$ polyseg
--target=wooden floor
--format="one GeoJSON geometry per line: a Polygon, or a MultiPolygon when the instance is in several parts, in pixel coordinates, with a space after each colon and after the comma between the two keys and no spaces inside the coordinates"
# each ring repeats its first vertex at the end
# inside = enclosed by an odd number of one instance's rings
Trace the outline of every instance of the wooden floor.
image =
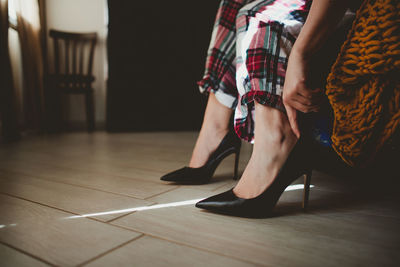
{"type": "MultiPolygon", "coordinates": [[[[251,266],[398,266],[400,259],[400,225],[399,188],[389,185],[390,190],[377,186],[365,186],[361,179],[337,177],[314,171],[313,176],[309,211],[305,213],[301,210],[301,190],[285,191],[276,208],[276,217],[265,219],[235,218],[206,212],[193,207],[196,200],[230,189],[235,183],[231,179],[233,168],[233,156],[223,161],[210,185],[182,186],[165,183],[158,179],[163,174],[187,164],[197,134],[193,132],[167,133],[141,133],[109,134],[100,132],[93,134],[80,133],[35,137],[26,137],[20,142],[0,146],[0,266],[251,266]]],[[[241,155],[241,172],[245,166],[251,152],[251,145],[244,144],[241,155]]]]}

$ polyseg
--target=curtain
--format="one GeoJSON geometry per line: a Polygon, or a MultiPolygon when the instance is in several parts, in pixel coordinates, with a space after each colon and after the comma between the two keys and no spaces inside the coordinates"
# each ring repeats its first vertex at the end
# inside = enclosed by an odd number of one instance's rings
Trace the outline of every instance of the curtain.
{"type": "Polygon", "coordinates": [[[12,75],[8,45],[8,29],[9,25],[8,18],[8,0],[0,0],[0,107],[1,129],[2,138],[7,141],[17,140],[19,137],[18,124],[16,108],[16,101],[15,92],[13,84],[12,75]]]}
{"type": "Polygon", "coordinates": [[[42,46],[43,39],[42,36],[43,32],[41,23],[39,2],[43,2],[36,0],[14,0],[16,9],[17,23],[21,48],[23,71],[23,92],[23,109],[25,121],[24,125],[27,130],[40,130],[44,129],[45,118],[44,85],[44,66],[42,46]]]}

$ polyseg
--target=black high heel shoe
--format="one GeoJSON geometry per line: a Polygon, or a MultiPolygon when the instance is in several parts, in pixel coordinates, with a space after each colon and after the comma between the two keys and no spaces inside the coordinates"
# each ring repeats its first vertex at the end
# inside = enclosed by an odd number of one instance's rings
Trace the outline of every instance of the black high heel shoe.
{"type": "Polygon", "coordinates": [[[250,217],[257,218],[268,217],[272,215],[272,211],[283,192],[289,185],[301,175],[305,175],[304,182],[303,209],[307,208],[311,176],[311,170],[309,162],[306,158],[304,153],[306,144],[302,138],[297,143],[275,179],[269,187],[261,194],[255,198],[245,199],[238,197],[234,194],[233,189],[217,195],[208,198],[201,201],[196,204],[196,207],[219,213],[241,217],[250,217]]]}
{"type": "Polygon", "coordinates": [[[238,177],[238,170],[239,156],[241,144],[241,141],[234,131],[230,130],[225,136],[217,148],[210,156],[206,163],[201,167],[197,168],[185,167],[169,173],[159,178],[164,181],[169,181],[184,184],[201,184],[208,183],[212,177],[216,169],[222,160],[231,154],[235,152],[234,177],[235,181],[238,177]]]}

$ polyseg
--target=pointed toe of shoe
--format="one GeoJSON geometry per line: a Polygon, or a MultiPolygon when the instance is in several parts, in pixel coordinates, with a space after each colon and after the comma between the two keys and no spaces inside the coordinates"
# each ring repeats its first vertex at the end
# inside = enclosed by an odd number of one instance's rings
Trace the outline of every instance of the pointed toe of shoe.
{"type": "Polygon", "coordinates": [[[233,192],[232,188],[231,190],[225,192],[217,195],[212,196],[203,200],[202,200],[194,205],[198,208],[214,211],[225,211],[230,209],[230,207],[234,206],[237,199],[233,192]]]}
{"type": "Polygon", "coordinates": [[[243,199],[238,197],[234,194],[233,189],[225,192],[205,199],[199,202],[194,205],[198,208],[206,210],[220,214],[240,217],[255,218],[261,218],[265,217],[270,216],[268,209],[264,210],[262,206],[256,205],[255,207],[252,203],[252,200],[243,199]]]}
{"type": "Polygon", "coordinates": [[[172,177],[167,174],[167,175],[162,176],[160,179],[160,180],[170,182],[170,181],[174,181],[173,177],[172,177]]]}
{"type": "Polygon", "coordinates": [[[214,200],[215,195],[214,197],[210,197],[200,201],[195,204],[195,207],[202,209],[211,210],[216,209],[214,208],[218,207],[220,202],[214,200]]]}
{"type": "Polygon", "coordinates": [[[161,177],[160,180],[169,182],[173,182],[183,184],[203,184],[209,182],[211,175],[206,171],[205,171],[203,167],[198,168],[184,167],[182,168],[177,170],[169,173],[161,177]]]}
{"type": "Polygon", "coordinates": [[[197,208],[204,209],[206,209],[207,205],[204,205],[204,202],[202,201],[198,202],[195,204],[196,209],[197,208]]]}
{"type": "Polygon", "coordinates": [[[163,176],[159,179],[163,181],[169,181],[167,182],[173,181],[175,180],[174,176],[170,175],[171,174],[167,174],[163,176]]]}
{"type": "Polygon", "coordinates": [[[214,205],[217,203],[207,200],[209,199],[205,199],[195,204],[195,207],[200,209],[213,211],[217,211],[218,209],[218,205],[214,205]]]}
{"type": "Polygon", "coordinates": [[[159,179],[163,181],[174,182],[180,182],[184,179],[187,168],[188,167],[183,167],[183,168],[173,171],[167,174],[166,174],[159,179]]]}

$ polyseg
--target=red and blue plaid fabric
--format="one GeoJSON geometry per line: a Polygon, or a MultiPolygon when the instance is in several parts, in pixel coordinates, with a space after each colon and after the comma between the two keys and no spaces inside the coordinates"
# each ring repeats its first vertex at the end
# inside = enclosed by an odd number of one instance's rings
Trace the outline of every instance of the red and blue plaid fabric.
{"type": "Polygon", "coordinates": [[[198,83],[201,92],[213,92],[221,103],[231,108],[235,108],[235,131],[243,139],[252,143],[254,136],[254,101],[285,111],[282,101],[282,92],[288,58],[293,44],[307,16],[311,0],[222,0],[217,15],[208,52],[204,77],[198,83]]]}

